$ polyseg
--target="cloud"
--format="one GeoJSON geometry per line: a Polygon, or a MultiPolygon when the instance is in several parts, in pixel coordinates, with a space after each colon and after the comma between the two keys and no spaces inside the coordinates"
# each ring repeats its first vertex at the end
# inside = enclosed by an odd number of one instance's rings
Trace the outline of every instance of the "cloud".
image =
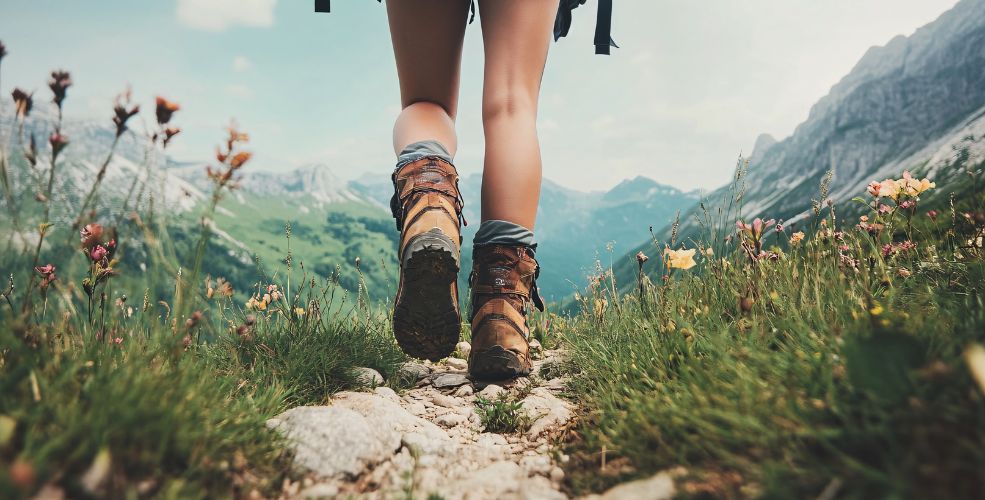
{"type": "Polygon", "coordinates": [[[182,24],[194,28],[209,31],[222,31],[232,26],[271,27],[274,20],[274,10],[276,6],[277,0],[177,0],[177,18],[182,24]]]}
{"type": "Polygon", "coordinates": [[[239,72],[243,72],[251,69],[253,65],[251,61],[245,56],[240,55],[235,57],[232,64],[233,70],[239,72]]]}

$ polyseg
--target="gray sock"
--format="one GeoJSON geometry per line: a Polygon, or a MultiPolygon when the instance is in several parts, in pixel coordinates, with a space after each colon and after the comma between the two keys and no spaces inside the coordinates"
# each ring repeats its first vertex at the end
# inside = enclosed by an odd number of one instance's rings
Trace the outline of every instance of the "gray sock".
{"type": "Polygon", "coordinates": [[[528,247],[535,251],[537,247],[533,232],[525,227],[508,221],[498,220],[488,220],[481,223],[473,240],[473,247],[478,247],[495,244],[511,245],[520,245],[528,247]]]}
{"type": "Polygon", "coordinates": [[[398,156],[396,167],[398,169],[407,164],[425,157],[437,157],[449,163],[452,163],[452,158],[448,150],[439,142],[435,140],[425,140],[416,142],[408,145],[402,150],[398,156]]]}

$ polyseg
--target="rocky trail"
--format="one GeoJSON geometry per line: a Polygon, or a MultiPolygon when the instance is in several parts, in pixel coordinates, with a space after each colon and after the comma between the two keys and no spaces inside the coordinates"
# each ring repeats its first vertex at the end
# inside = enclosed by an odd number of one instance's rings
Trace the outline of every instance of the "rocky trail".
{"type": "MultiPolygon", "coordinates": [[[[564,456],[558,445],[558,437],[574,417],[575,406],[564,398],[566,378],[557,376],[558,351],[535,351],[534,372],[529,378],[499,384],[471,382],[466,376],[467,343],[460,343],[458,356],[438,363],[406,363],[400,375],[415,383],[413,388],[401,394],[381,385],[385,380],[373,370],[362,369],[368,386],[377,386],[370,392],[345,392],[335,395],[327,406],[296,407],[268,421],[268,426],[287,436],[294,449],[296,466],[307,472],[303,481],[285,484],[282,498],[432,498],[455,499],[518,498],[568,499],[562,488],[564,456]],[[520,429],[503,433],[487,432],[476,405],[479,400],[511,402],[525,420],[520,429]]],[[[673,482],[663,477],[658,484],[647,484],[645,498],[668,498],[673,491],[673,482]]],[[[642,498],[611,491],[603,498],[642,498]]]]}

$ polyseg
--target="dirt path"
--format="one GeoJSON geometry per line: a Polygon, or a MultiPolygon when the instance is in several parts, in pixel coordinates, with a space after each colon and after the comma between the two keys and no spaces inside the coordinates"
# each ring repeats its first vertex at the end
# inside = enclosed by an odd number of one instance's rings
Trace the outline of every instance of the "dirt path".
{"type": "MultiPolygon", "coordinates": [[[[296,465],[310,472],[303,482],[285,485],[285,498],[324,498],[356,496],[362,498],[428,498],[434,494],[446,499],[493,498],[568,498],[559,488],[564,475],[559,462],[568,459],[556,449],[556,435],[573,417],[574,407],[562,398],[566,381],[552,367],[561,353],[551,350],[537,355],[533,377],[506,384],[474,384],[465,377],[465,360],[453,357],[436,364],[406,364],[401,375],[417,381],[414,388],[400,395],[383,386],[371,392],[348,392],[337,394],[327,406],[293,408],[268,422],[268,426],[286,434],[294,444],[296,465]],[[501,397],[519,403],[522,411],[531,421],[525,431],[501,433],[486,432],[475,402],[480,396],[491,401],[501,397]]],[[[367,381],[380,375],[366,371],[367,381]]]]}

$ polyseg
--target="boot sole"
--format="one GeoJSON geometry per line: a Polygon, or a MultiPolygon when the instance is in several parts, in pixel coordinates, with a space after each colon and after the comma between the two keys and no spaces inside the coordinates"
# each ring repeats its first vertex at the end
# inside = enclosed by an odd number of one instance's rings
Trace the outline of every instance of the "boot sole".
{"type": "Polygon", "coordinates": [[[484,380],[504,380],[529,375],[532,367],[525,365],[515,353],[500,346],[493,346],[480,352],[474,352],[469,362],[469,374],[473,379],[484,380]]]}
{"type": "Polygon", "coordinates": [[[393,314],[393,331],[398,344],[405,353],[412,357],[437,361],[450,355],[455,349],[460,337],[461,319],[457,306],[457,300],[451,296],[451,287],[457,280],[460,267],[457,248],[450,239],[437,229],[414,237],[407,245],[402,267],[403,288],[393,314]]]}

